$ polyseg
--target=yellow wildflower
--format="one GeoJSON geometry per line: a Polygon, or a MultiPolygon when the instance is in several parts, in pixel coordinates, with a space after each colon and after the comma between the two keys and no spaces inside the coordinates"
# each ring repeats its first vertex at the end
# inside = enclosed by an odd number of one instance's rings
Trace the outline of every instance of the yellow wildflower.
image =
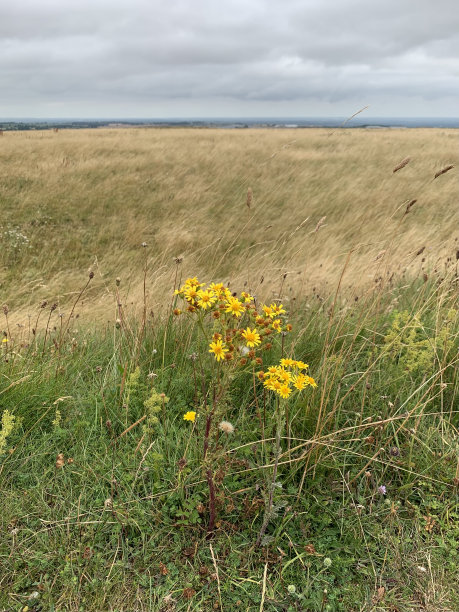
{"type": "Polygon", "coordinates": [[[278,372],[278,379],[281,381],[286,383],[290,382],[291,378],[291,376],[290,372],[287,371],[281,368],[280,368],[278,372]]]}
{"type": "Polygon", "coordinates": [[[308,382],[309,385],[315,388],[317,385],[316,381],[311,377],[310,376],[306,376],[306,378],[308,382]]]}
{"type": "Polygon", "coordinates": [[[242,298],[246,303],[254,301],[254,300],[253,296],[252,296],[246,292],[242,292],[241,295],[242,298]]]}
{"type": "Polygon", "coordinates": [[[221,340],[218,340],[215,342],[210,343],[210,348],[209,352],[213,353],[217,361],[223,360],[225,358],[225,354],[229,351],[221,340]]]}
{"type": "Polygon", "coordinates": [[[278,390],[277,388],[277,393],[283,398],[288,398],[291,393],[291,388],[286,384],[282,384],[278,390]]]}
{"type": "Polygon", "coordinates": [[[261,342],[260,336],[257,332],[256,328],[255,327],[252,331],[250,327],[246,327],[248,328],[242,332],[242,335],[246,341],[247,346],[250,347],[255,347],[255,346],[260,344],[261,342]]]}
{"type": "Polygon", "coordinates": [[[218,298],[225,297],[227,290],[224,286],[223,283],[214,283],[214,282],[210,284],[209,289],[214,292],[214,293],[217,297],[218,298]]]}
{"type": "Polygon", "coordinates": [[[263,305],[262,309],[267,317],[273,318],[274,314],[271,307],[266,305],[263,305]]]}
{"type": "Polygon", "coordinates": [[[206,290],[200,290],[197,292],[198,298],[197,302],[198,306],[205,310],[211,307],[217,300],[217,298],[213,291],[208,289],[206,290]]]}
{"type": "Polygon", "coordinates": [[[186,421],[194,422],[196,417],[196,412],[194,411],[189,411],[184,414],[183,419],[186,421]]]}
{"type": "Polygon", "coordinates": [[[303,390],[308,384],[308,382],[307,378],[304,374],[300,373],[295,377],[293,377],[292,381],[295,388],[299,390],[303,390]]]}
{"type": "Polygon", "coordinates": [[[307,364],[302,361],[296,361],[295,363],[296,367],[300,370],[304,370],[309,368],[308,364],[307,364]]]}
{"type": "Polygon", "coordinates": [[[281,324],[281,320],[279,319],[275,319],[272,324],[272,328],[278,332],[279,334],[282,330],[281,324]]]}
{"type": "Polygon", "coordinates": [[[273,311],[274,315],[278,315],[285,314],[286,312],[282,304],[278,305],[274,304],[271,304],[271,307],[273,311]]]}
{"type": "Polygon", "coordinates": [[[265,387],[271,390],[275,390],[274,384],[277,382],[276,379],[272,378],[265,378],[265,379],[263,383],[265,387]]]}
{"type": "Polygon", "coordinates": [[[186,300],[191,303],[194,304],[196,301],[198,297],[198,289],[194,286],[190,286],[186,287],[184,292],[186,300]]]}
{"type": "Polygon", "coordinates": [[[281,366],[286,367],[291,367],[295,366],[297,362],[295,360],[288,358],[282,358],[280,362],[281,366]]]}
{"type": "Polygon", "coordinates": [[[227,313],[229,313],[236,316],[236,317],[240,317],[245,310],[244,306],[242,304],[238,299],[234,297],[229,297],[228,300],[227,307],[225,311],[227,313]]]}

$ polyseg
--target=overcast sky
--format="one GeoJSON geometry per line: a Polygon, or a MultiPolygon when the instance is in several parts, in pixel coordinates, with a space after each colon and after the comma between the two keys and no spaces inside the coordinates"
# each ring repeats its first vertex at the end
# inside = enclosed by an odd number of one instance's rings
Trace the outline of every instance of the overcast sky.
{"type": "Polygon", "coordinates": [[[459,103],[459,7],[455,0],[251,0],[2,0],[0,19],[0,117],[127,117],[348,116],[368,104],[367,116],[458,116],[459,103]]]}

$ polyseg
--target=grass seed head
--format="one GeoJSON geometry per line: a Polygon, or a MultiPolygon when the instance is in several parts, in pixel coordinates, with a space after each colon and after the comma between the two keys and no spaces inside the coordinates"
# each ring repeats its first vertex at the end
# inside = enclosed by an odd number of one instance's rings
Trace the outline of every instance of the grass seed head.
{"type": "Polygon", "coordinates": [[[434,179],[435,179],[444,174],[450,170],[454,168],[454,165],[448,165],[439,171],[435,173],[434,179]]]}
{"type": "Polygon", "coordinates": [[[410,157],[406,157],[398,164],[394,167],[393,172],[394,173],[398,172],[400,170],[406,166],[411,160],[411,158],[410,157]]]}

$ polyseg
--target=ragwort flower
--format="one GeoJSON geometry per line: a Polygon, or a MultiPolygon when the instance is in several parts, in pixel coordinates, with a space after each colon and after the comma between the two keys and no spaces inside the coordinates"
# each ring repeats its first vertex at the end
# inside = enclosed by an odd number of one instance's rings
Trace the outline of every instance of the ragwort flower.
{"type": "Polygon", "coordinates": [[[219,361],[224,359],[225,358],[225,354],[226,352],[227,354],[228,350],[225,345],[221,340],[218,340],[209,344],[210,347],[209,352],[214,354],[216,360],[219,361]]]}

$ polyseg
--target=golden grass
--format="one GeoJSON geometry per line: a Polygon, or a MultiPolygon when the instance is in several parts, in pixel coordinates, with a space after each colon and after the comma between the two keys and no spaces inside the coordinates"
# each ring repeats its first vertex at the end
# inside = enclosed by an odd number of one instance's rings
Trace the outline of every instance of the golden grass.
{"type": "Polygon", "coordinates": [[[355,287],[358,292],[380,275],[403,272],[424,273],[448,256],[455,257],[458,229],[457,131],[436,129],[390,130],[340,129],[271,130],[163,129],[145,128],[5,133],[0,143],[0,190],[2,239],[1,301],[17,312],[27,312],[43,299],[57,300],[65,306],[84,283],[89,267],[96,273],[91,290],[79,310],[87,308],[96,317],[112,318],[114,279],[121,276],[123,293],[135,304],[141,301],[144,264],[148,257],[147,285],[149,305],[155,310],[172,287],[176,270],[174,256],[184,256],[179,273],[228,282],[237,289],[247,281],[252,290],[262,293],[264,287],[307,296],[314,286],[326,295],[337,282],[348,253],[353,250],[342,288],[355,287]],[[13,247],[5,232],[20,232],[30,240],[28,246],[13,247]],[[451,164],[457,167],[442,175],[437,174],[451,164]],[[422,255],[415,255],[425,245],[422,255]]]}

